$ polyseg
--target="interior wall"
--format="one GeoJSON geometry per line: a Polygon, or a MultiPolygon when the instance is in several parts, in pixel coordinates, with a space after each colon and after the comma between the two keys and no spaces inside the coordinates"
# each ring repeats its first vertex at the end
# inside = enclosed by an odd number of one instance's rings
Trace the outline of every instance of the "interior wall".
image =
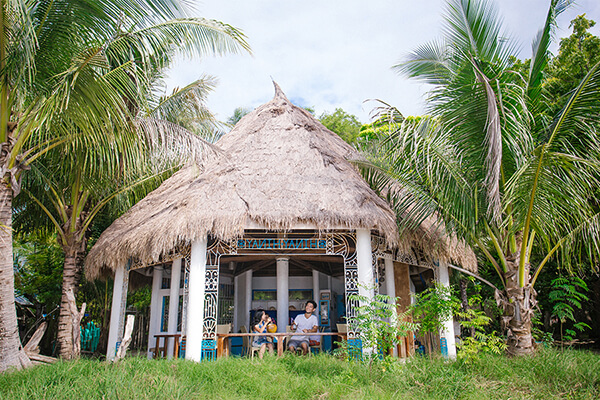
{"type": "MultiPolygon", "coordinates": [[[[319,272],[319,286],[320,290],[329,290],[328,275],[319,272]]],[[[315,297],[318,297],[319,294],[315,294],[315,297]]]]}
{"type": "MultiPolygon", "coordinates": [[[[252,288],[260,290],[276,290],[276,277],[253,277],[252,282],[252,288]]],[[[291,276],[293,277],[289,277],[289,289],[312,289],[312,276],[303,277],[295,277],[291,276]]]]}
{"type": "Polygon", "coordinates": [[[345,284],[343,278],[344,277],[333,277],[332,280],[332,291],[336,294],[340,295],[345,293],[345,284]]]}

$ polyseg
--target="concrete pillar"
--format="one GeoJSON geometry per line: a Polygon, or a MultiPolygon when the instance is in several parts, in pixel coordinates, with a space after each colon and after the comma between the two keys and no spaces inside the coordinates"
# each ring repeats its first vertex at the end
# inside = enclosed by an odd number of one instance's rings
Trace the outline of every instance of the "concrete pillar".
{"type": "MultiPolygon", "coordinates": [[[[368,299],[373,299],[374,295],[374,282],[371,245],[371,239],[370,230],[366,229],[357,229],[356,232],[357,241],[356,239],[357,262],[359,286],[359,295],[367,298],[368,299]]],[[[371,354],[373,349],[366,346],[363,339],[363,354],[371,354]]]]}
{"type": "Polygon", "coordinates": [[[153,276],[151,297],[149,326],[148,349],[148,359],[152,358],[152,353],[149,348],[155,348],[156,342],[154,335],[157,334],[160,326],[160,320],[162,308],[160,292],[162,281],[162,276],[163,270],[162,266],[155,266],[153,269],[153,276]]]}
{"type": "Polygon", "coordinates": [[[279,258],[276,260],[277,270],[277,320],[278,332],[286,333],[286,327],[289,322],[289,258],[279,258]]]}
{"type": "MultiPolygon", "coordinates": [[[[447,345],[448,352],[448,356],[451,360],[456,358],[456,346],[454,332],[454,322],[452,316],[450,319],[444,322],[444,328],[440,333],[440,337],[445,337],[447,345]]],[[[447,287],[451,286],[450,285],[449,274],[449,269],[446,263],[439,262],[438,270],[439,272],[439,283],[447,287]]]]}
{"type": "Polygon", "coordinates": [[[250,325],[253,321],[250,321],[250,311],[252,307],[252,285],[253,271],[248,269],[245,274],[245,298],[244,317],[243,321],[247,321],[245,323],[248,327],[248,331],[251,332],[252,328],[250,325]]]}
{"type": "Polygon", "coordinates": [[[314,269],[312,271],[313,291],[313,300],[317,302],[318,305],[320,288],[319,275],[319,271],[318,271],[314,269]]]}
{"type": "MultiPolygon", "coordinates": [[[[180,286],[181,272],[182,258],[173,261],[172,266],[171,273],[169,301],[168,328],[168,334],[177,334],[177,328],[179,304],[179,298],[180,286]]],[[[167,354],[169,359],[171,359],[174,352],[174,340],[170,340],[167,354]]]]}
{"type": "Polygon", "coordinates": [[[117,349],[117,342],[121,340],[123,333],[122,329],[123,325],[127,293],[127,287],[128,277],[125,265],[124,265],[117,268],[115,272],[112,301],[107,350],[107,360],[114,360],[117,349]]]}
{"type": "Polygon", "coordinates": [[[385,258],[385,276],[386,290],[386,294],[394,299],[396,291],[395,288],[394,271],[394,267],[393,260],[385,258]]]}
{"type": "Polygon", "coordinates": [[[239,324],[239,320],[238,316],[240,308],[241,308],[239,292],[240,290],[240,282],[239,275],[234,277],[234,296],[233,303],[234,307],[233,318],[233,332],[238,332],[240,328],[239,324]]]}
{"type": "Polygon", "coordinates": [[[360,285],[359,290],[359,294],[370,299],[374,298],[374,281],[372,260],[371,247],[371,239],[370,230],[364,229],[357,229],[356,233],[357,235],[357,244],[356,242],[357,257],[358,277],[360,285]]]}
{"type": "MultiPolygon", "coordinates": [[[[385,280],[386,294],[393,299],[393,304],[395,304],[396,291],[395,287],[394,272],[394,268],[393,259],[384,259],[385,265],[385,280]]],[[[397,311],[395,306],[392,310],[392,316],[390,319],[390,323],[395,323],[397,319],[397,311]]],[[[394,357],[398,357],[398,351],[397,347],[394,347],[394,357]]]]}
{"type": "Polygon", "coordinates": [[[186,359],[200,362],[202,354],[202,348],[204,305],[205,279],[207,254],[207,237],[206,236],[193,242],[191,249],[189,280],[188,313],[186,344],[186,359]]]}

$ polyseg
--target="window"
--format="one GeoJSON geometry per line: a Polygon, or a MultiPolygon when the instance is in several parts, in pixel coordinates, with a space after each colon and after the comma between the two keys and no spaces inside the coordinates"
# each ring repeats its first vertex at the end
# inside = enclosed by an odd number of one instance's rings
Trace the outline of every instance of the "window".
{"type": "Polygon", "coordinates": [[[274,290],[253,290],[253,294],[252,299],[255,300],[277,300],[277,292],[274,290]]]}
{"type": "MultiPolygon", "coordinates": [[[[313,291],[309,289],[298,290],[297,288],[293,290],[289,290],[289,301],[307,301],[313,299],[313,291]]],[[[269,301],[273,301],[277,300],[277,290],[253,290],[253,294],[252,299],[255,300],[269,301]]]]}
{"type": "Polygon", "coordinates": [[[290,290],[289,293],[289,300],[294,301],[305,301],[312,300],[313,298],[313,291],[311,290],[290,290]]]}

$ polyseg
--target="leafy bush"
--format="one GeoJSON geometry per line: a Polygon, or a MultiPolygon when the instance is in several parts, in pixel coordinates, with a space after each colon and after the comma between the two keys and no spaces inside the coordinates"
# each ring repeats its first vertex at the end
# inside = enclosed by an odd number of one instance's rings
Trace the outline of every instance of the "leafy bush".
{"type": "MultiPolygon", "coordinates": [[[[444,321],[453,318],[453,312],[458,309],[460,303],[457,298],[452,295],[451,288],[436,282],[433,286],[415,295],[416,302],[409,308],[409,312],[412,313],[415,322],[419,324],[419,332],[422,334],[437,334],[440,330],[444,328],[444,321]]],[[[427,341],[427,350],[430,355],[433,347],[431,341],[431,336],[427,341]]]]}
{"type": "Polygon", "coordinates": [[[563,325],[568,321],[573,322],[573,328],[581,332],[586,329],[590,329],[589,325],[583,322],[578,322],[574,316],[575,309],[581,309],[583,301],[590,300],[585,294],[588,290],[587,284],[580,278],[576,276],[572,276],[567,278],[560,276],[552,281],[552,290],[549,294],[549,298],[553,303],[553,315],[560,321],[560,331],[561,343],[565,340],[573,340],[577,332],[572,329],[567,329],[563,331],[563,325]]]}
{"type": "MultiPolygon", "coordinates": [[[[399,338],[407,336],[409,332],[418,329],[418,324],[410,322],[410,310],[397,315],[395,302],[399,299],[386,295],[376,294],[372,299],[358,295],[350,295],[348,300],[357,302],[360,304],[356,311],[356,317],[351,321],[354,331],[360,332],[360,336],[363,342],[363,347],[369,349],[371,353],[369,360],[380,359],[379,354],[387,355],[399,342],[399,338]]],[[[350,350],[345,344],[342,349],[350,350]]]]}

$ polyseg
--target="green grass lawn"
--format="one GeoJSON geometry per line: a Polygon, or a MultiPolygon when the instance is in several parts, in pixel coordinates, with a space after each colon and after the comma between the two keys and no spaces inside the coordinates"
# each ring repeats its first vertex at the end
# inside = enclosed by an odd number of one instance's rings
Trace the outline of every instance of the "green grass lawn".
{"type": "Polygon", "coordinates": [[[539,399],[600,399],[600,355],[585,351],[565,350],[544,350],[531,358],[510,358],[499,356],[485,356],[474,364],[415,358],[405,363],[383,363],[369,367],[359,362],[345,362],[330,356],[298,357],[289,355],[280,359],[269,357],[259,360],[233,358],[199,364],[185,361],[150,361],[139,358],[129,358],[117,364],[87,360],[35,367],[27,370],[0,375],[0,399],[259,399],[264,400],[287,399],[539,399]]]}

